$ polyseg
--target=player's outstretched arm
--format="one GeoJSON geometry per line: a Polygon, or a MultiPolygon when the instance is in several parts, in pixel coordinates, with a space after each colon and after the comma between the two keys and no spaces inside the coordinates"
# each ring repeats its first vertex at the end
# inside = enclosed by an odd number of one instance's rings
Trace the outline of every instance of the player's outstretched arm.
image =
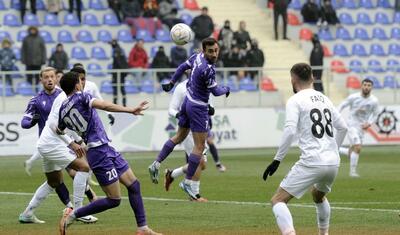
{"type": "Polygon", "coordinates": [[[28,115],[30,114],[25,114],[23,117],[22,121],[21,119],[21,127],[24,129],[28,129],[36,125],[40,119],[40,115],[38,114],[28,115]]]}
{"type": "Polygon", "coordinates": [[[173,88],[175,84],[178,80],[183,75],[186,70],[191,69],[191,67],[190,62],[186,61],[187,62],[182,63],[177,69],[173,75],[169,83],[165,84],[162,84],[162,89],[167,92],[168,92],[173,89],[173,88]]]}
{"type": "Polygon", "coordinates": [[[143,110],[144,112],[147,108],[148,110],[148,101],[144,101],[137,106],[138,107],[132,108],[126,107],[119,105],[106,101],[102,100],[94,99],[92,103],[92,107],[98,109],[111,112],[117,112],[130,113],[136,115],[143,115],[143,110]]]}
{"type": "Polygon", "coordinates": [[[215,85],[211,87],[210,88],[211,93],[215,96],[218,96],[225,95],[227,98],[230,94],[230,88],[225,86],[222,86],[218,85],[215,83],[217,85],[215,85]]]}

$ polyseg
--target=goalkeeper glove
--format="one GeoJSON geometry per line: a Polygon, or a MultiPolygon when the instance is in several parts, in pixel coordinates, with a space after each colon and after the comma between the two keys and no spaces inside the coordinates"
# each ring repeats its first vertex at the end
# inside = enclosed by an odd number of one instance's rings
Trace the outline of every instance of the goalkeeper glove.
{"type": "Polygon", "coordinates": [[[278,168],[280,163],[281,162],[277,160],[273,160],[273,162],[269,165],[268,166],[264,172],[263,175],[263,179],[265,182],[268,176],[272,176],[278,168]]]}
{"type": "Polygon", "coordinates": [[[215,113],[215,108],[210,105],[208,105],[208,115],[213,116],[215,113]]]}
{"type": "Polygon", "coordinates": [[[166,84],[162,84],[162,89],[167,92],[171,91],[173,89],[174,85],[172,82],[170,82],[166,84]]]}

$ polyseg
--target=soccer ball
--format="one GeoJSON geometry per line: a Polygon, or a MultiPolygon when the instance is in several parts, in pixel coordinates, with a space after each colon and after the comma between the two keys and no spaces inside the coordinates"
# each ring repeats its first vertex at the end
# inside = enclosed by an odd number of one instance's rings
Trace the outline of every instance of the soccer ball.
{"type": "Polygon", "coordinates": [[[190,27],[187,25],[183,23],[180,23],[173,26],[170,32],[170,36],[173,42],[178,45],[184,45],[193,40],[194,36],[194,34],[190,27]]]}

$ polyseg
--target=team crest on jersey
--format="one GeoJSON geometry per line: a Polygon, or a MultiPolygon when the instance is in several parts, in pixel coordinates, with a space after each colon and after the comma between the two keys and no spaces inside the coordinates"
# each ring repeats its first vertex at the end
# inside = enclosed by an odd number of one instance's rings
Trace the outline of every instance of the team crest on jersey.
{"type": "Polygon", "coordinates": [[[382,133],[388,135],[392,133],[392,132],[396,130],[396,124],[398,120],[395,115],[394,112],[395,111],[389,111],[384,108],[378,116],[376,121],[376,125],[377,125],[379,129],[379,133],[382,133]]]}

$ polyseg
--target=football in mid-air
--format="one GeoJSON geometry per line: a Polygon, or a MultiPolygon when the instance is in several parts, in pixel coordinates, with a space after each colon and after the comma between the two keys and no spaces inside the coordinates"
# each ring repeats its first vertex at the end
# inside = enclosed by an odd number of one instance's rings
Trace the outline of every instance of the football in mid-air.
{"type": "Polygon", "coordinates": [[[178,45],[184,45],[193,40],[194,36],[194,34],[190,27],[187,25],[183,23],[180,23],[173,26],[170,32],[170,36],[173,42],[178,45]]]}

